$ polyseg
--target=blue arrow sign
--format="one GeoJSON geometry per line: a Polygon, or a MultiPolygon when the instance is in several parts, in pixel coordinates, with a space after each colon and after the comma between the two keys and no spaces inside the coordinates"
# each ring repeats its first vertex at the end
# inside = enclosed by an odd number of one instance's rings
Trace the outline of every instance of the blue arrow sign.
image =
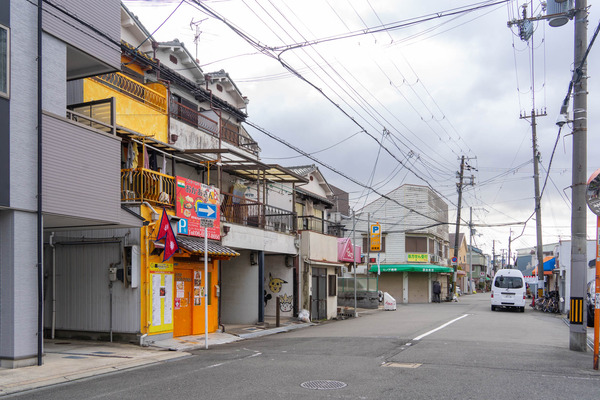
{"type": "Polygon", "coordinates": [[[196,213],[199,218],[214,219],[212,220],[216,219],[217,213],[216,205],[212,204],[208,204],[199,202],[196,202],[195,207],[196,205],[196,213]]]}

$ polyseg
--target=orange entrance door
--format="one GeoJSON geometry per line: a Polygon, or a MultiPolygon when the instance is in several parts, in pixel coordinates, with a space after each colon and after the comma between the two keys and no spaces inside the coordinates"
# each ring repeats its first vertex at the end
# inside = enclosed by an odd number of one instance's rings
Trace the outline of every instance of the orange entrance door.
{"type": "Polygon", "coordinates": [[[193,303],[194,299],[193,288],[193,271],[184,269],[175,269],[175,294],[174,317],[174,337],[193,335],[193,303]]]}

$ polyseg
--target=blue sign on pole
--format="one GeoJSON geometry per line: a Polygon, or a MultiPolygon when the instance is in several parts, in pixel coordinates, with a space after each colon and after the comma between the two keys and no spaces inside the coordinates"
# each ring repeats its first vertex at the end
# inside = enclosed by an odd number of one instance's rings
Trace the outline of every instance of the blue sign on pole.
{"type": "Polygon", "coordinates": [[[217,215],[217,209],[215,204],[211,204],[203,203],[198,201],[195,203],[196,209],[196,213],[199,218],[203,218],[215,220],[217,215]]]}

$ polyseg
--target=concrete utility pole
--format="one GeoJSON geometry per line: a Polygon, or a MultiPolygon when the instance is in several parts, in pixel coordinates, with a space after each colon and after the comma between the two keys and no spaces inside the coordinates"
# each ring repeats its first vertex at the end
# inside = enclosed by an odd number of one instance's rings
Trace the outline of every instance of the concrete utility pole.
{"type": "Polygon", "coordinates": [[[573,79],[573,140],[572,173],[571,256],[571,282],[570,327],[570,349],[576,351],[586,351],[586,315],[583,310],[586,282],[587,255],[586,250],[586,217],[587,209],[585,195],[587,184],[587,65],[584,60],[587,44],[587,0],[575,0],[574,62],[575,68],[581,67],[580,71],[575,71],[573,79]]]}
{"type": "MultiPolygon", "coordinates": [[[[455,236],[454,251],[453,257],[454,257],[458,260],[458,250],[459,243],[460,223],[461,210],[462,196],[462,191],[465,184],[463,183],[464,169],[471,170],[470,166],[465,164],[466,156],[461,156],[460,172],[458,173],[459,183],[457,183],[458,197],[457,215],[455,236]]],[[[458,262],[453,266],[454,270],[453,274],[452,289],[453,295],[456,295],[457,277],[458,262]]],[[[471,176],[470,183],[465,185],[474,185],[473,176],[471,176]]]]}
{"type": "Polygon", "coordinates": [[[473,289],[471,286],[473,282],[472,271],[473,268],[472,263],[472,237],[473,233],[472,216],[472,207],[470,207],[469,231],[470,235],[469,236],[469,282],[468,286],[466,289],[470,295],[472,293],[473,289]]]}
{"type": "MultiPolygon", "coordinates": [[[[461,156],[461,160],[459,178],[459,183],[457,184],[458,194],[457,218],[456,221],[455,237],[454,250],[453,257],[458,260],[458,253],[459,240],[460,226],[461,205],[462,199],[463,177],[464,172],[465,156],[461,156]]],[[[453,267],[452,294],[451,299],[456,293],[457,272],[458,266],[458,261],[456,263],[453,267]]]]}

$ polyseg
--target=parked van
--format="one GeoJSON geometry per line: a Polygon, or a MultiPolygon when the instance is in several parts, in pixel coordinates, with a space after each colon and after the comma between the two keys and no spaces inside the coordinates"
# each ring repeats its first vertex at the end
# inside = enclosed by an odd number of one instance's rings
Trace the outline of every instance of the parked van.
{"type": "Polygon", "coordinates": [[[502,307],[507,308],[514,308],[524,313],[526,294],[526,287],[523,275],[521,271],[517,269],[501,269],[495,275],[492,283],[491,292],[491,310],[494,311],[498,308],[502,307]]]}

